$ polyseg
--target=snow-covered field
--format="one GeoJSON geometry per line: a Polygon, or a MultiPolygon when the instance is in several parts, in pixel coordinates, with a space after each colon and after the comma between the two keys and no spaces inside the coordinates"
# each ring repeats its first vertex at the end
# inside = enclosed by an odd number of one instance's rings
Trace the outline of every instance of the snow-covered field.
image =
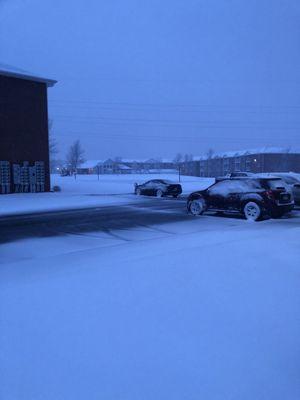
{"type": "Polygon", "coordinates": [[[300,396],[300,317],[299,264],[300,256],[300,222],[299,213],[290,218],[253,223],[246,222],[242,219],[205,216],[180,222],[138,227],[116,233],[115,238],[96,231],[79,236],[70,234],[49,238],[38,238],[9,243],[0,246],[0,398],[7,400],[81,400],[85,399],[160,400],[200,400],[298,400],[300,396]]]}
{"type": "MultiPolygon", "coordinates": [[[[135,182],[143,182],[152,179],[169,179],[177,182],[178,175],[158,174],[153,175],[147,174],[145,175],[100,175],[99,182],[96,175],[78,175],[76,180],[72,177],[63,177],[56,175],[51,175],[51,187],[57,185],[61,187],[62,191],[53,193],[15,194],[0,196],[0,216],[25,213],[67,209],[72,209],[116,204],[125,204],[129,202],[128,194],[131,201],[137,201],[136,196],[131,196],[133,192],[133,187],[135,182]]],[[[189,177],[183,176],[181,182],[183,190],[183,194],[187,194],[195,190],[208,187],[215,180],[208,178],[189,177]]]]}
{"type": "MultiPolygon", "coordinates": [[[[88,194],[89,193],[105,195],[128,194],[133,193],[134,187],[134,183],[142,183],[154,179],[165,179],[170,180],[176,183],[178,182],[178,175],[172,174],[126,174],[122,175],[100,175],[98,180],[97,175],[77,175],[76,181],[73,177],[62,177],[58,175],[51,175],[51,186],[58,185],[62,187],[64,192],[73,194],[76,193],[88,194]]],[[[208,186],[214,182],[214,178],[204,178],[185,176],[181,176],[181,183],[183,191],[185,194],[197,189],[208,186]]]]}

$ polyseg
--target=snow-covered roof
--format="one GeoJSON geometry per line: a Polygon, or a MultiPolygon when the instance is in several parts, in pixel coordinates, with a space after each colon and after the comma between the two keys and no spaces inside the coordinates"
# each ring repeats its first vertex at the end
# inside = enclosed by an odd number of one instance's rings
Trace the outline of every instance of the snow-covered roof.
{"type": "Polygon", "coordinates": [[[290,149],[285,148],[281,147],[262,147],[264,148],[248,149],[249,150],[234,151],[224,152],[213,154],[213,157],[234,157],[250,155],[257,154],[271,154],[290,153],[290,149]]]}
{"type": "Polygon", "coordinates": [[[121,162],[124,163],[144,163],[148,161],[144,159],[123,159],[122,157],[121,162]]]}
{"type": "MultiPolygon", "coordinates": [[[[261,154],[273,154],[292,153],[290,154],[300,153],[300,151],[298,150],[291,150],[287,148],[279,147],[264,147],[262,148],[251,149],[245,150],[237,151],[217,152],[212,154],[211,158],[226,158],[243,156],[261,154]]],[[[204,155],[200,156],[195,156],[193,157],[193,161],[198,161],[205,160],[209,159],[207,155],[204,155]]]]}
{"type": "Polygon", "coordinates": [[[168,159],[159,158],[141,159],[130,159],[120,158],[122,159],[118,162],[125,163],[131,163],[129,164],[138,163],[136,164],[141,163],[141,164],[145,163],[153,164],[156,163],[168,163],[173,162],[172,160],[168,159]]]}
{"type": "Polygon", "coordinates": [[[123,164],[117,164],[118,168],[121,170],[130,170],[133,169],[123,164]]]}
{"type": "Polygon", "coordinates": [[[173,163],[174,161],[170,159],[164,158],[163,158],[159,160],[160,162],[165,163],[173,163]]]}
{"type": "Polygon", "coordinates": [[[12,77],[32,81],[45,83],[48,87],[50,87],[54,86],[57,82],[57,81],[51,79],[45,78],[40,76],[15,67],[11,66],[7,64],[0,63],[0,75],[12,77]]]}
{"type": "Polygon", "coordinates": [[[87,160],[87,161],[82,164],[81,164],[79,168],[82,169],[89,169],[94,168],[103,163],[103,160],[87,160]]]}

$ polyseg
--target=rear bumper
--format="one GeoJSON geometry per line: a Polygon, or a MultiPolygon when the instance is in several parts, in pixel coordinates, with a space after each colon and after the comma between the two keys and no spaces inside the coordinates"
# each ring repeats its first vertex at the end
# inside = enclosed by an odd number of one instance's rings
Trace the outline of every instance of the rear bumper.
{"type": "Polygon", "coordinates": [[[292,203],[281,205],[277,205],[271,208],[271,214],[273,214],[275,215],[279,213],[280,214],[284,214],[289,212],[293,210],[294,208],[294,202],[292,203]]]}
{"type": "Polygon", "coordinates": [[[300,203],[300,195],[299,197],[297,196],[298,197],[294,196],[294,201],[296,206],[297,204],[299,207],[300,203]]]}
{"type": "Polygon", "coordinates": [[[294,209],[294,201],[287,203],[284,204],[272,201],[267,201],[263,203],[263,214],[267,216],[267,215],[272,216],[279,215],[281,214],[282,215],[291,211],[294,209]]]}

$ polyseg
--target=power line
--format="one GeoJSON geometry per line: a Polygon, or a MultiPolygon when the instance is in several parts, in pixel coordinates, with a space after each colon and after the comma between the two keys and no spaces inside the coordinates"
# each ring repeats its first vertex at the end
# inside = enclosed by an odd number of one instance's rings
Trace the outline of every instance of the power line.
{"type": "Polygon", "coordinates": [[[135,107],[158,108],[163,108],[161,109],[170,108],[214,108],[214,109],[218,108],[231,109],[229,108],[240,109],[257,109],[261,110],[266,109],[300,109],[300,105],[262,105],[254,104],[256,105],[247,104],[249,105],[235,104],[236,105],[224,104],[177,104],[145,103],[114,102],[105,102],[90,100],[53,100],[49,99],[49,104],[87,104],[92,105],[115,106],[135,107]]]}
{"type": "MultiPolygon", "coordinates": [[[[68,131],[67,133],[63,133],[59,136],[66,136],[75,135],[83,137],[84,136],[98,136],[102,138],[111,139],[136,140],[145,140],[166,141],[170,142],[177,141],[199,141],[208,140],[212,141],[216,140],[220,143],[226,143],[229,141],[237,142],[235,141],[249,141],[249,137],[243,137],[237,138],[233,136],[226,136],[226,138],[220,138],[216,136],[212,135],[204,135],[202,134],[198,136],[180,135],[163,136],[163,135],[149,135],[142,134],[142,135],[130,133],[113,133],[86,131],[82,132],[78,131],[68,131]]],[[[261,138],[256,136],[252,135],[251,139],[259,140],[261,138]]],[[[272,136],[269,138],[264,138],[265,140],[274,141],[272,136]]]]}
{"type": "Polygon", "coordinates": [[[86,117],[66,115],[67,116],[59,115],[54,115],[52,118],[68,122],[79,123],[107,124],[116,125],[120,124],[133,125],[160,126],[179,126],[195,126],[203,128],[227,128],[238,128],[242,129],[246,128],[275,129],[285,130],[286,129],[300,129],[300,122],[296,121],[244,121],[246,120],[238,121],[224,121],[210,120],[206,121],[202,120],[197,121],[179,120],[154,119],[140,118],[123,118],[101,117],[86,117]],[[295,124],[295,126],[290,126],[291,124],[295,124]]]}

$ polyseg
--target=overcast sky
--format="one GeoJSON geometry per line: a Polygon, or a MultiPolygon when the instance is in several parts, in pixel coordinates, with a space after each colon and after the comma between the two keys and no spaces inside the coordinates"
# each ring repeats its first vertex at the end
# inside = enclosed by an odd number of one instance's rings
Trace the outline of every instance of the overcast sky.
{"type": "Polygon", "coordinates": [[[53,123],[53,132],[59,143],[62,157],[72,141],[80,137],[86,150],[86,158],[100,159],[112,156],[135,157],[173,156],[178,152],[200,155],[211,148],[217,151],[235,150],[265,146],[300,147],[300,0],[60,0],[0,0],[0,62],[13,65],[59,81],[56,87],[49,90],[49,110],[53,123]]]}

